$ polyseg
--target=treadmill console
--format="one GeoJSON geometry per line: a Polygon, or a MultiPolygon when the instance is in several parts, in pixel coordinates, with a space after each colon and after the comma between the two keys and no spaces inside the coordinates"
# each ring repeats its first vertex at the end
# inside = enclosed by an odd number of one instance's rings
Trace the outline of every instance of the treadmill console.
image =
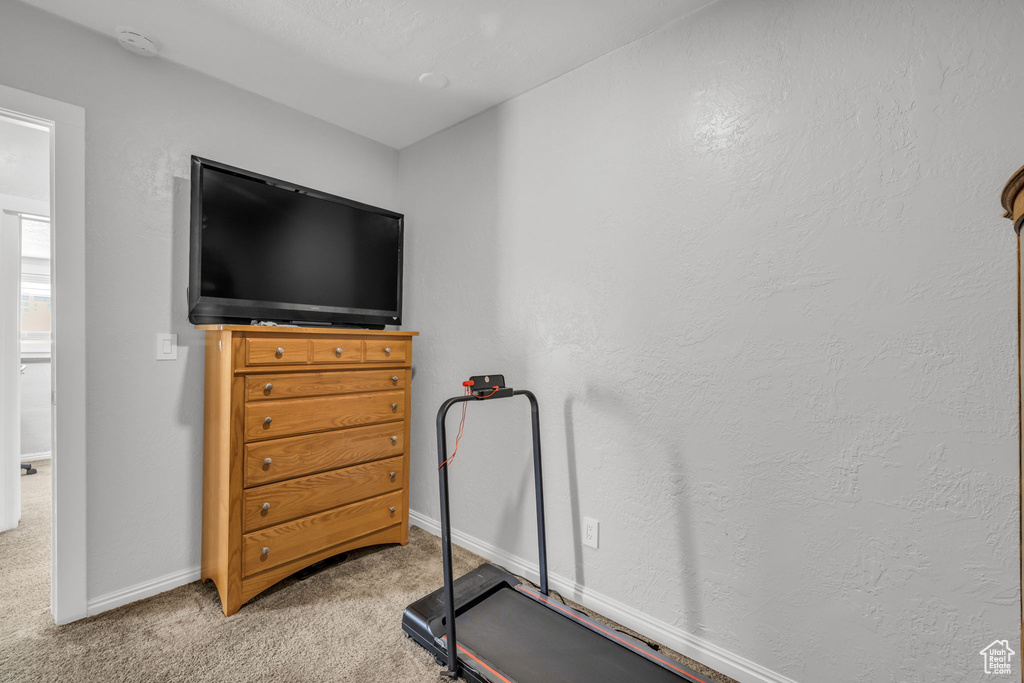
{"type": "Polygon", "coordinates": [[[497,374],[487,375],[471,376],[469,380],[463,384],[468,387],[472,395],[479,399],[499,398],[512,396],[513,392],[512,388],[505,386],[505,381],[503,375],[497,374]]]}

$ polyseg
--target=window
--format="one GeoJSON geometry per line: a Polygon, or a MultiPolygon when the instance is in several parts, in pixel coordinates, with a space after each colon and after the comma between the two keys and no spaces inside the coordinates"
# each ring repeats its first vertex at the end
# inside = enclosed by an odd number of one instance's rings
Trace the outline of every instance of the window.
{"type": "Polygon", "coordinates": [[[50,357],[51,339],[51,314],[50,223],[46,218],[21,216],[22,250],[20,330],[22,358],[50,357]]]}

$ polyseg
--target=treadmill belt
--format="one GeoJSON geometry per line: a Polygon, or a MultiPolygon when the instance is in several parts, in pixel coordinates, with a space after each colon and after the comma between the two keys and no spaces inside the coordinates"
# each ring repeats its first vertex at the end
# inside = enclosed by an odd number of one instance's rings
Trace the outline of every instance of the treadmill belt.
{"type": "Polygon", "coordinates": [[[458,641],[495,667],[509,675],[516,683],[549,683],[556,681],[587,683],[621,683],[625,681],[640,681],[652,683],[707,682],[704,677],[673,661],[679,672],[668,670],[644,657],[631,649],[592,631],[571,618],[507,587],[494,593],[456,618],[458,641]]]}

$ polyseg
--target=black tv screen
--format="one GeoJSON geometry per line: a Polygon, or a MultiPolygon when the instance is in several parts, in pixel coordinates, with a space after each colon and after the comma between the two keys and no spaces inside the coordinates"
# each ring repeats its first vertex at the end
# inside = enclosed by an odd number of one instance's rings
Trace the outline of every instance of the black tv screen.
{"type": "Polygon", "coordinates": [[[252,319],[305,324],[345,324],[372,327],[401,323],[403,215],[197,157],[192,157],[189,320],[194,323],[249,323],[252,319]]]}

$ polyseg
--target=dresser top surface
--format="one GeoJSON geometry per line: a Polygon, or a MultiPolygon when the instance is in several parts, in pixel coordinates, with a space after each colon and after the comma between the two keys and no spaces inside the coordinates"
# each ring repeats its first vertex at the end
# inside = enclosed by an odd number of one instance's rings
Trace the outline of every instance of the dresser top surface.
{"type": "Polygon", "coordinates": [[[218,331],[252,333],[270,333],[276,335],[313,335],[354,336],[363,337],[368,335],[377,336],[406,337],[417,336],[419,331],[395,330],[379,330],[344,328],[318,327],[314,328],[306,327],[211,324],[195,325],[196,329],[204,331],[218,331]]]}

